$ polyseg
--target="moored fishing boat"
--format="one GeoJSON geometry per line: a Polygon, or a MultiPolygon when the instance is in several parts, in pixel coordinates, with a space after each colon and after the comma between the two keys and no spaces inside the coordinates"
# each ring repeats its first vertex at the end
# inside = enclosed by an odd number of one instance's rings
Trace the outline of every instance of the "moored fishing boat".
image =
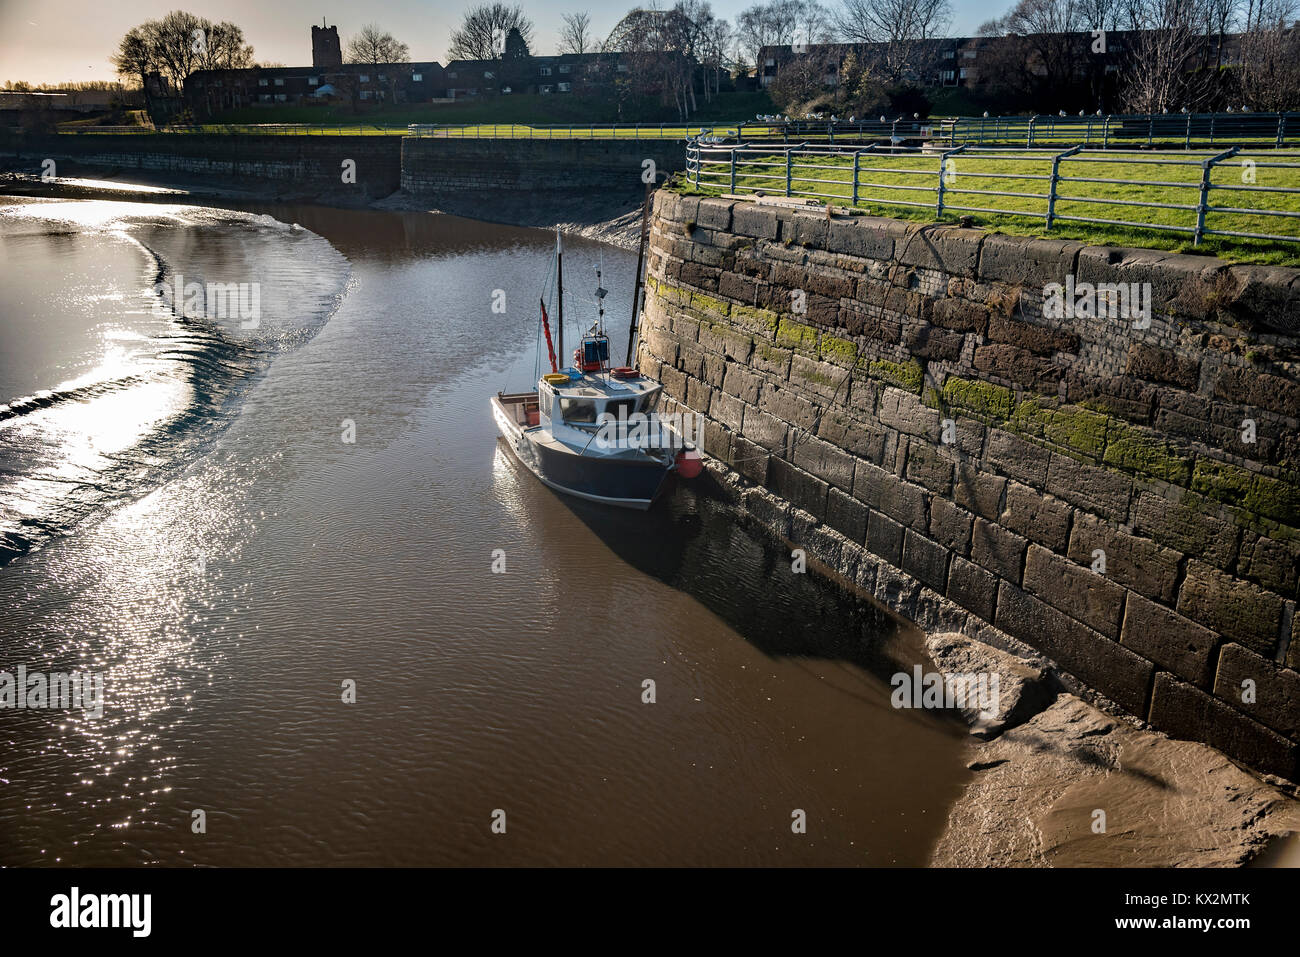
{"type": "MultiPolygon", "coordinates": [[[[547,486],[578,498],[645,510],[664,492],[673,471],[692,478],[701,468],[689,416],[659,414],[663,385],[628,366],[611,367],[609,338],[604,327],[603,291],[597,270],[597,316],[573,353],[574,366],[559,369],[544,301],[540,315],[552,371],[540,377],[535,390],[497,393],[490,403],[499,432],[521,462],[547,486]]],[[[556,276],[558,344],[563,354],[563,306],[562,251],[557,230],[556,276]]],[[[635,311],[629,338],[635,335],[635,311]]]]}

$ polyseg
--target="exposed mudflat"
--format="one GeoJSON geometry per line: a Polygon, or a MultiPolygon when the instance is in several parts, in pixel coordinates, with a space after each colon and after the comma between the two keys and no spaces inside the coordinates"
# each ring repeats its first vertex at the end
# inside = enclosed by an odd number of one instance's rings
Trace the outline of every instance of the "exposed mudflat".
{"type": "Polygon", "coordinates": [[[1267,849],[1268,864],[1293,867],[1299,862],[1294,839],[1278,840],[1300,831],[1300,802],[1241,768],[1207,745],[1171,739],[1160,733],[1137,729],[1068,693],[1061,693],[1050,707],[993,740],[981,744],[972,738],[970,767],[978,773],[951,811],[946,829],[931,858],[934,866],[997,867],[1040,866],[1210,867],[1243,865],[1267,849]]]}

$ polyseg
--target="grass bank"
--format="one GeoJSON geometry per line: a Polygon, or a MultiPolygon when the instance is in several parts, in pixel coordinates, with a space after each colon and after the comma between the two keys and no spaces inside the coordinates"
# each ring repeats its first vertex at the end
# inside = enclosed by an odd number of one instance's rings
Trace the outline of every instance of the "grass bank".
{"type": "MultiPolygon", "coordinates": [[[[1095,244],[1138,246],[1219,256],[1232,260],[1300,266],[1300,155],[1263,152],[1243,153],[1211,168],[1205,237],[1195,246],[1190,231],[1196,226],[1204,153],[1087,153],[1060,162],[1053,228],[1046,228],[1052,172],[1051,156],[1039,153],[1008,151],[995,154],[949,156],[943,177],[943,222],[969,216],[974,225],[1010,234],[1080,240],[1095,244]],[[1293,241],[1213,235],[1213,231],[1281,235],[1293,241]]],[[[862,153],[858,159],[856,208],[881,215],[934,223],[941,178],[939,155],[898,155],[862,153]]],[[[795,155],[790,160],[789,195],[809,197],[845,206],[854,205],[854,170],[852,157],[841,155],[795,155]]],[[[785,158],[778,153],[739,161],[736,171],[735,192],[787,195],[785,158]]],[[[690,192],[717,195],[731,191],[730,169],[725,162],[704,164],[698,190],[693,182],[680,187],[690,192]]]]}

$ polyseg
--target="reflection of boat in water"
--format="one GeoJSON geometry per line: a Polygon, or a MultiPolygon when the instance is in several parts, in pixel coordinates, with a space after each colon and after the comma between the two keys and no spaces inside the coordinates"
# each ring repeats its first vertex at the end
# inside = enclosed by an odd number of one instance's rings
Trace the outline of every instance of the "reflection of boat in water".
{"type": "MultiPolygon", "coordinates": [[[[663,491],[670,472],[679,471],[687,478],[698,474],[701,464],[693,444],[687,441],[678,425],[679,416],[661,416],[658,411],[663,385],[629,367],[610,368],[609,341],[604,328],[603,290],[597,270],[597,317],[574,352],[574,367],[558,370],[544,302],[540,313],[552,371],[540,378],[535,391],[496,394],[490,402],[499,431],[520,460],[546,485],[558,491],[599,502],[644,509],[663,491]]],[[[563,353],[563,309],[562,254],[557,230],[556,272],[558,344],[563,353]]]]}

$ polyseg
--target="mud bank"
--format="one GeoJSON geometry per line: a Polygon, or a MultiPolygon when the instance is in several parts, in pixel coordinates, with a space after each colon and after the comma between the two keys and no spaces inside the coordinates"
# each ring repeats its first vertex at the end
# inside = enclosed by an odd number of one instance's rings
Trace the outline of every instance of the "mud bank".
{"type": "MultiPolygon", "coordinates": [[[[1300,803],[1273,782],[1255,777],[1212,748],[1132,726],[1065,692],[1048,708],[989,743],[972,744],[969,765],[977,774],[950,813],[945,832],[933,854],[932,866],[981,867],[1227,867],[1245,865],[1300,831],[1300,803]]],[[[1273,865],[1295,866],[1295,861],[1275,860],[1273,865]]]]}
{"type": "MultiPolygon", "coordinates": [[[[1084,686],[1024,643],[1000,635],[996,646],[968,634],[947,632],[930,634],[925,641],[933,671],[998,675],[1001,696],[995,715],[968,714],[971,731],[967,765],[976,775],[954,805],[929,863],[938,867],[1169,867],[1300,866],[1300,808],[1296,786],[1279,777],[1251,772],[1206,744],[1172,739],[1084,686]]],[[[704,482],[735,506],[738,519],[762,528],[784,546],[806,547],[808,521],[775,495],[715,461],[708,461],[704,482]]],[[[880,593],[862,588],[861,575],[845,575],[843,568],[811,560],[808,567],[880,602],[880,593]]],[[[880,566],[886,591],[898,586],[880,566]]],[[[984,628],[979,636],[992,638],[998,633],[984,628]]]]}
{"type": "Polygon", "coordinates": [[[960,634],[939,634],[925,640],[937,672],[956,675],[983,674],[999,692],[982,702],[990,710],[965,712],[972,733],[967,768],[976,774],[950,812],[946,827],[930,861],[933,866],[980,867],[1170,867],[1297,866],[1296,847],[1300,839],[1300,808],[1295,786],[1281,779],[1255,776],[1204,744],[1175,740],[1122,713],[1109,713],[1065,690],[1051,663],[1026,648],[1016,655],[960,634]]]}

